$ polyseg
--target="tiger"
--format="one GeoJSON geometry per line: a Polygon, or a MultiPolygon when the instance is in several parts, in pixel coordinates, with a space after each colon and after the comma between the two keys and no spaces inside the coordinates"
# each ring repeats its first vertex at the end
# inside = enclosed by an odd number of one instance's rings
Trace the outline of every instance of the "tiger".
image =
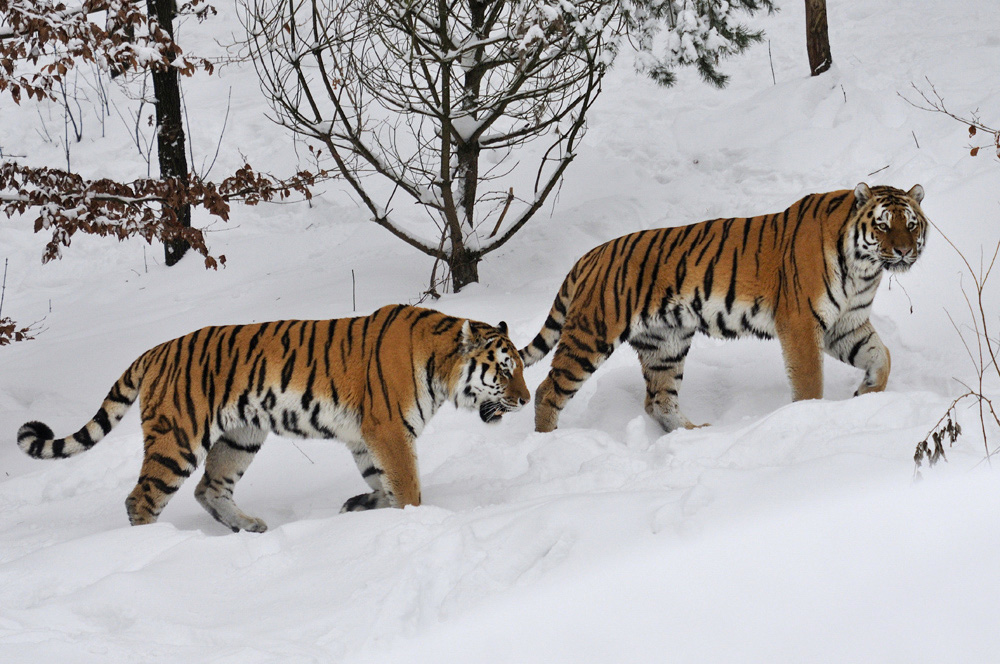
{"type": "Polygon", "coordinates": [[[35,421],[24,424],[17,433],[18,446],[30,456],[44,459],[69,457],[90,449],[118,424],[136,399],[140,400],[144,455],[137,484],[125,502],[131,525],[154,523],[172,496],[204,460],[204,473],[194,492],[198,501],[216,520],[234,531],[266,532],[267,523],[242,511],[233,500],[233,490],[270,432],[286,437],[336,439],[346,444],[371,491],[346,500],[340,512],[422,504],[415,441],[442,403],[478,411],[483,422],[496,423],[505,413],[519,411],[531,398],[523,376],[523,363],[503,321],[497,327],[410,305],[384,306],[368,316],[325,320],[292,320],[206,327],[148,349],[133,362],[111,388],[96,415],[75,434],[56,439],[48,425],[35,421]]]}
{"type": "Polygon", "coordinates": [[[924,249],[929,221],[919,206],[925,194],[919,183],[906,192],[890,186],[869,186],[862,181],[854,189],[807,195],[780,213],[744,218],[721,218],[684,226],[634,232],[601,245],[582,256],[566,276],[540,332],[519,352],[526,368],[540,360],[558,343],[548,373],[535,392],[535,429],[543,433],[557,428],[559,414],[584,383],[621,344],[627,341],[638,354],[646,386],[645,411],[667,431],[695,427],[677,405],[686,359],[694,332],[725,339],[749,336],[779,340],[794,401],[823,397],[822,351],[866,373],[855,395],[885,390],[890,370],[890,355],[868,318],[884,271],[903,272],[911,267],[924,249]]]}

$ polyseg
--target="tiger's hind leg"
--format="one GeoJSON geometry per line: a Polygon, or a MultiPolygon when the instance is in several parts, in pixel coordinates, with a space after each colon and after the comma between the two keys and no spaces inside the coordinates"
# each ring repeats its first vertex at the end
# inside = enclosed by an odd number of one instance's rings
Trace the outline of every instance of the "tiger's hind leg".
{"type": "Polygon", "coordinates": [[[668,432],[681,428],[691,429],[697,427],[681,412],[678,401],[679,392],[683,377],[684,365],[695,329],[666,328],[645,331],[632,337],[629,342],[638,353],[646,386],[645,410],[652,417],[668,432]]]}
{"type": "Polygon", "coordinates": [[[179,487],[196,469],[204,452],[197,435],[164,414],[154,419],[143,415],[144,448],[145,452],[137,484],[126,500],[126,508],[131,525],[142,525],[156,522],[160,514],[179,487]]]}
{"type": "Polygon", "coordinates": [[[216,520],[230,528],[235,532],[242,530],[253,532],[263,532],[267,530],[267,525],[263,520],[247,515],[236,504],[233,499],[233,493],[236,482],[240,479],[260,448],[267,434],[265,430],[254,427],[244,427],[225,432],[211,447],[205,462],[205,472],[195,492],[196,499],[216,520]]]}
{"type": "Polygon", "coordinates": [[[535,419],[535,431],[540,432],[550,432],[557,428],[560,413],[585,382],[610,355],[616,347],[614,343],[598,339],[581,340],[586,336],[576,329],[571,329],[567,326],[554,354],[549,373],[536,390],[535,419]]]}

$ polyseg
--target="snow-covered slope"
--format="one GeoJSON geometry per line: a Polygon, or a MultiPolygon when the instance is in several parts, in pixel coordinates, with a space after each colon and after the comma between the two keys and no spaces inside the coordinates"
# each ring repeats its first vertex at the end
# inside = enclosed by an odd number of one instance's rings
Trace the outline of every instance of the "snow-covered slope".
{"type": "MultiPolygon", "coordinates": [[[[346,449],[336,443],[270,439],[238,487],[237,500],[272,527],[266,534],[231,533],[200,509],[186,483],[154,526],[128,527],[123,502],[136,480],[142,447],[137,408],[92,452],[59,463],[30,460],[13,443],[18,425],[35,418],[68,433],[91,417],[107,389],[134,357],[154,344],[207,324],[353,315],[393,302],[415,302],[425,287],[431,263],[375,226],[335,183],[313,203],[234,210],[232,222],[211,226],[211,248],[229,258],[226,269],[207,273],[196,258],[166,270],[156,248],[77,237],[61,262],[40,266],[43,239],[18,220],[0,221],[0,258],[10,259],[3,313],[25,323],[42,319],[37,340],[0,349],[0,571],[0,662],[132,662],[554,662],[992,662],[1000,651],[1000,571],[993,557],[1000,543],[1000,482],[986,466],[973,412],[960,411],[966,433],[942,466],[913,483],[913,449],[972,376],[972,365],[950,320],[966,324],[961,260],[936,231],[913,271],[883,283],[872,317],[894,358],[888,391],[851,400],[859,372],[827,358],[825,400],[792,404],[776,342],[695,339],[681,397],[687,415],[712,427],[666,435],[642,412],[643,384],[634,352],[622,348],[599,370],[567,408],[555,434],[534,434],[530,408],[488,428],[474,414],[443,409],[418,441],[425,504],[421,508],[338,515],[343,500],[366,489],[346,449]]],[[[733,82],[723,91],[708,88],[687,71],[673,90],[661,90],[621,65],[608,79],[583,147],[554,204],[481,267],[482,282],[432,305],[448,313],[508,324],[521,345],[536,333],[568,268],[589,247],[632,230],[780,210],[806,193],[878,183],[926,187],[925,212],[974,261],[1000,237],[1000,165],[989,156],[969,157],[965,127],[907,104],[930,80],[953,108],[999,123],[1000,5],[994,0],[829,2],[834,68],[820,78],[807,76],[801,2],[783,2],[779,15],[761,20],[770,41],[727,67],[733,82]]],[[[238,151],[278,173],[295,165],[294,145],[267,121],[251,70],[234,67],[186,85],[188,109],[206,109],[192,125],[197,160],[212,154],[232,96],[219,171],[239,164],[238,151]]],[[[105,141],[97,128],[72,152],[75,166],[127,178],[146,169],[119,119],[105,141]]],[[[61,127],[61,120],[4,105],[0,146],[59,163],[61,149],[38,143],[39,122],[61,127]]],[[[239,25],[228,8],[213,24],[185,27],[203,48],[239,25]]],[[[986,304],[999,330],[1000,281],[995,278],[986,304]]],[[[546,373],[545,361],[525,374],[533,389],[546,373]]]]}

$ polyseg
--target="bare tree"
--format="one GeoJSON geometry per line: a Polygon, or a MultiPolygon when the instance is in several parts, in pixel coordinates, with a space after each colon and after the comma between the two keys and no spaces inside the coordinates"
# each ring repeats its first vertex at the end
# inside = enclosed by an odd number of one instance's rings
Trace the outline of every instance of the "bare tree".
{"type": "Polygon", "coordinates": [[[601,91],[602,80],[627,34],[644,53],[638,66],[664,85],[673,83],[673,66],[695,64],[708,80],[721,85],[726,79],[714,68],[720,56],[740,51],[761,36],[733,22],[733,9],[772,8],[769,0],[632,1],[570,0],[241,0],[249,47],[278,122],[307,139],[331,159],[377,223],[408,244],[448,266],[454,291],[478,280],[478,264],[484,255],[501,247],[530,220],[556,188],[577,151],[586,127],[586,115],[601,91]],[[423,207],[437,229],[430,236],[416,231],[394,207],[398,193],[423,207]],[[509,160],[514,151],[533,141],[541,143],[535,162],[509,160]],[[666,32],[672,39],[655,39],[666,32]]]}
{"type": "Polygon", "coordinates": [[[828,32],[826,0],[805,0],[806,42],[811,75],[817,76],[827,71],[833,64],[828,32]]]}

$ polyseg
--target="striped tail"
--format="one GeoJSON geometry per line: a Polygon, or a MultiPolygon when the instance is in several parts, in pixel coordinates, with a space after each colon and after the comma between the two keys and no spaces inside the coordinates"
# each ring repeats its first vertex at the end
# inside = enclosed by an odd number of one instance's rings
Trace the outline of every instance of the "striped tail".
{"type": "Polygon", "coordinates": [[[140,383],[145,369],[144,354],[129,367],[112,387],[95,416],[74,434],[63,438],[55,438],[51,428],[43,423],[35,421],[26,423],[18,430],[17,441],[20,448],[31,457],[44,459],[69,457],[88,450],[103,438],[113,427],[119,423],[138,396],[140,383]]]}
{"type": "Polygon", "coordinates": [[[575,294],[576,286],[574,276],[575,268],[565,279],[554,301],[548,316],[542,328],[529,345],[519,350],[520,355],[525,367],[529,367],[545,357],[555,346],[560,339],[569,306],[575,294]]]}

